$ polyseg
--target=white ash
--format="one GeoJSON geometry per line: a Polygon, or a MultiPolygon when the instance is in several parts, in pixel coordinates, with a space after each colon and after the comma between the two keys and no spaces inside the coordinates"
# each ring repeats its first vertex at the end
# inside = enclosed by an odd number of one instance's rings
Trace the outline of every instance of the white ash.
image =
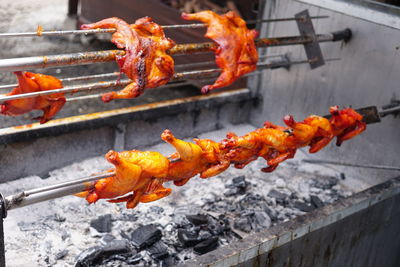
{"type": "MultiPolygon", "coordinates": [[[[112,228],[110,233],[117,239],[122,239],[121,232],[130,232],[141,225],[156,224],[162,231],[162,240],[168,247],[169,254],[176,256],[176,261],[180,262],[197,256],[190,247],[178,252],[175,246],[178,242],[176,223],[188,214],[209,214],[216,218],[222,214],[229,219],[231,230],[243,237],[254,231],[260,231],[259,227],[248,232],[233,227],[240,224],[240,219],[253,217],[253,224],[259,224],[264,227],[268,227],[305,213],[291,205],[295,202],[309,204],[311,195],[315,195],[325,203],[330,203],[341,197],[346,197],[354,192],[338,179],[338,184],[325,189],[314,186],[316,181],[323,182],[333,176],[339,177],[340,172],[334,169],[320,166],[302,164],[298,159],[305,156],[299,152],[297,159],[285,162],[272,173],[264,173],[259,170],[266,165],[264,160],[257,160],[241,170],[232,167],[220,175],[207,179],[193,178],[185,186],[177,187],[172,184],[166,185],[174,190],[170,196],[152,203],[142,203],[132,210],[126,209],[124,203],[112,204],[102,200],[89,206],[84,199],[72,196],[57,199],[10,211],[5,221],[5,234],[6,258],[8,266],[74,266],[77,257],[82,251],[99,244],[106,233],[100,233],[90,227],[90,221],[102,215],[110,214],[112,219],[112,228]],[[225,196],[224,192],[228,190],[233,178],[245,175],[247,186],[244,194],[225,196]],[[271,189],[287,195],[289,199],[282,201],[270,196],[271,189]],[[250,213],[240,215],[240,209],[231,208],[238,204],[246,206],[250,213]],[[264,212],[267,207],[268,213],[264,212]]],[[[46,180],[36,176],[28,177],[0,185],[0,192],[7,196],[24,190],[74,179],[109,168],[111,166],[101,157],[96,157],[52,171],[46,180]]],[[[250,125],[229,126],[229,130],[241,135],[254,129],[250,125]]],[[[228,129],[211,132],[198,137],[221,140],[228,129]]],[[[168,145],[161,144],[145,149],[159,151],[167,155],[175,150],[168,145]]],[[[139,252],[143,259],[139,264],[148,264],[157,266],[158,262],[152,259],[146,250],[139,252]]],[[[237,236],[219,235],[219,246],[226,245],[233,241],[237,240],[237,236]]],[[[104,266],[113,266],[118,263],[121,267],[129,265],[117,259],[104,264],[104,266]]]]}

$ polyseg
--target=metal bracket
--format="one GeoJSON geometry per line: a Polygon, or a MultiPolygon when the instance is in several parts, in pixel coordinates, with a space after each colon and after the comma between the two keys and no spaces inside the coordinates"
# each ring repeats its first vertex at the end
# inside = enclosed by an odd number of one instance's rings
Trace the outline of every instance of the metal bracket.
{"type": "Polygon", "coordinates": [[[7,208],[5,199],[1,193],[0,194],[0,216],[1,214],[0,223],[0,266],[4,266],[5,267],[5,254],[4,235],[4,226],[3,224],[4,220],[7,216],[7,208]]]}
{"type": "Polygon", "coordinates": [[[301,12],[294,15],[295,16],[300,35],[311,39],[311,42],[305,43],[304,46],[307,57],[310,63],[311,70],[317,68],[325,64],[325,62],[317,38],[312,21],[309,14],[308,9],[301,12]]]}

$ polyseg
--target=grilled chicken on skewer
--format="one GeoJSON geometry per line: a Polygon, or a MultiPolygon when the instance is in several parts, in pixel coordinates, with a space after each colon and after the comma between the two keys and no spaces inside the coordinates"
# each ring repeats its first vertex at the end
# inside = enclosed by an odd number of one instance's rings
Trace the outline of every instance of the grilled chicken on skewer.
{"type": "MultiPolygon", "coordinates": [[[[55,94],[19,99],[6,101],[0,105],[0,113],[5,115],[14,116],[21,115],[34,110],[43,110],[43,115],[34,119],[39,121],[42,124],[52,119],[64,105],[66,101],[64,94],[60,93],[55,94]]],[[[18,86],[11,91],[8,95],[14,95],[56,89],[63,88],[62,82],[56,78],[52,76],[36,73],[18,71],[13,73],[17,76],[18,82],[18,86]]]]}
{"type": "Polygon", "coordinates": [[[194,139],[194,143],[177,139],[170,130],[166,130],[161,134],[161,139],[175,147],[177,152],[167,158],[157,152],[143,152],[135,150],[120,152],[111,151],[106,154],[106,159],[115,166],[115,172],[110,177],[99,180],[87,191],[79,193],[78,196],[85,197],[90,204],[102,198],[114,203],[121,202],[127,202],[127,208],[133,208],[140,202],[148,202],[157,200],[171,194],[171,189],[162,187],[164,182],[173,181],[175,185],[180,186],[185,184],[192,178],[198,175],[202,178],[208,178],[219,174],[227,169],[232,164],[237,168],[241,168],[260,157],[264,158],[269,165],[261,170],[269,173],[277,168],[280,163],[287,159],[293,158],[298,148],[310,146],[310,153],[315,153],[324,147],[336,136],[338,140],[337,145],[356,136],[366,129],[366,125],[362,120],[362,116],[351,108],[340,110],[335,106],[330,109],[332,116],[329,120],[319,116],[313,115],[308,117],[301,122],[296,122],[293,117],[289,115],[284,117],[284,121],[287,126],[281,126],[275,125],[270,122],[265,122],[263,127],[242,136],[238,136],[233,133],[228,133],[227,138],[218,143],[209,139],[194,139]]]}
{"type": "Polygon", "coordinates": [[[202,88],[202,93],[206,93],[211,90],[229,85],[243,75],[256,70],[256,66],[258,59],[258,54],[254,40],[258,35],[257,31],[247,29],[246,22],[235,13],[231,11],[223,15],[219,15],[211,11],[201,11],[201,12],[190,14],[183,13],[182,18],[189,20],[197,20],[207,24],[208,28],[205,37],[212,39],[218,44],[218,48],[215,51],[217,65],[223,70],[221,74],[213,85],[207,85],[202,88]]]}
{"type": "Polygon", "coordinates": [[[158,152],[132,150],[118,153],[118,152],[111,150],[104,157],[115,166],[115,175],[96,181],[92,189],[77,195],[81,197],[85,197],[89,203],[93,203],[100,199],[112,199],[107,201],[114,203],[121,202],[127,202],[126,208],[135,208],[139,202],[149,202],[157,200],[170,194],[171,189],[162,187],[163,180],[167,175],[169,167],[169,160],[158,152]],[[124,196],[130,192],[131,194],[124,196]],[[116,197],[123,196],[119,198],[116,197]]]}
{"type": "Polygon", "coordinates": [[[174,74],[174,62],[171,56],[166,52],[176,44],[172,40],[166,37],[160,25],[154,23],[150,17],[146,17],[139,19],[133,24],[130,25],[121,19],[113,17],[105,19],[95,23],[82,25],[80,29],[115,28],[116,32],[112,36],[112,41],[119,48],[125,49],[126,53],[122,56],[117,56],[117,61],[122,72],[126,74],[133,82],[118,92],[111,92],[103,94],[102,99],[105,103],[115,99],[134,98],[141,95],[146,88],[154,88],[166,84],[174,74]]]}

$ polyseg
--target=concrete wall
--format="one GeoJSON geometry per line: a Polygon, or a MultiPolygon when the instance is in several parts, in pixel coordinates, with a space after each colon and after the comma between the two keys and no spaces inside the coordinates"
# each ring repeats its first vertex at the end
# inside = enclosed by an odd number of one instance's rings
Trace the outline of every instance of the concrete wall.
{"type": "MultiPolygon", "coordinates": [[[[289,17],[305,9],[309,9],[311,15],[329,15],[331,18],[314,21],[314,25],[317,33],[325,33],[341,30],[347,27],[351,28],[354,34],[353,38],[348,44],[332,43],[325,43],[321,44],[322,51],[325,58],[341,58],[340,61],[329,62],[324,66],[311,71],[308,65],[295,65],[289,71],[282,69],[271,71],[265,71],[259,80],[253,80],[250,84],[251,90],[258,90],[263,99],[258,108],[252,110],[251,118],[254,125],[259,127],[267,119],[281,124],[284,114],[294,114],[296,119],[301,120],[311,114],[324,115],[328,113],[328,108],[333,105],[360,107],[372,105],[382,106],[389,103],[392,97],[400,98],[400,50],[395,48],[400,45],[400,30],[368,21],[364,19],[354,17],[298,1],[290,0],[267,0],[263,18],[272,18],[289,17]]],[[[357,163],[372,164],[380,164],[400,166],[400,119],[389,115],[381,123],[368,126],[367,131],[360,136],[344,144],[339,149],[332,144],[316,155],[317,157],[357,163]]],[[[263,24],[261,36],[284,36],[295,35],[299,33],[295,22],[263,24]]],[[[394,172],[387,172],[356,169],[343,169],[373,184],[394,176],[394,172]],[[369,177],[381,177],[377,180],[369,177]]],[[[290,52],[292,59],[305,59],[305,53],[302,46],[269,48],[265,52],[269,55],[275,55],[290,52]]],[[[394,16],[393,25],[398,25],[400,18],[394,16]]],[[[340,1],[330,0],[325,0],[333,5],[340,1]]],[[[356,16],[359,8],[353,5],[356,16]]],[[[382,13],[372,12],[378,18],[382,13]]]]}

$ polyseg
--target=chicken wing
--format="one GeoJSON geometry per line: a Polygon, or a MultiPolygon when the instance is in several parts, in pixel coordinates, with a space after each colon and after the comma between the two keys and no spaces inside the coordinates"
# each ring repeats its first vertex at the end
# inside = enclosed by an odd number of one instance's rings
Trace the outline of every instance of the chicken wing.
{"type": "MultiPolygon", "coordinates": [[[[64,105],[66,101],[63,93],[58,93],[49,95],[5,101],[3,104],[0,104],[0,113],[5,115],[14,116],[24,114],[33,110],[43,110],[43,115],[34,119],[39,121],[42,124],[52,119],[64,105]]],[[[15,95],[34,92],[45,91],[55,89],[63,88],[62,82],[53,76],[35,73],[18,71],[13,73],[17,76],[18,82],[18,86],[6,95],[15,95]]]]}
{"type": "Polygon", "coordinates": [[[182,18],[189,20],[198,20],[207,24],[208,28],[205,37],[212,39],[219,45],[215,52],[216,56],[216,63],[222,70],[221,74],[213,85],[207,85],[202,88],[202,93],[206,93],[216,88],[220,88],[231,84],[241,76],[255,70],[258,59],[258,55],[254,40],[258,35],[257,31],[247,29],[246,22],[235,13],[231,11],[223,15],[219,15],[211,11],[201,11],[201,12],[190,14],[183,13],[182,18]]]}
{"type": "Polygon", "coordinates": [[[102,99],[105,103],[115,99],[134,98],[140,96],[146,88],[152,88],[160,86],[168,82],[174,73],[174,62],[171,56],[166,52],[176,44],[172,40],[166,37],[160,25],[154,23],[150,17],[146,17],[136,20],[135,24],[130,25],[121,19],[113,17],[91,24],[82,25],[80,29],[111,28],[115,28],[116,32],[112,36],[112,41],[119,48],[125,49],[125,55],[116,58],[122,72],[126,74],[132,81],[132,82],[119,92],[111,92],[103,94],[102,99]]]}
{"type": "Polygon", "coordinates": [[[82,192],[77,196],[85,197],[89,203],[93,203],[100,199],[112,199],[107,201],[114,203],[121,202],[127,202],[126,208],[135,208],[139,202],[147,202],[154,201],[169,195],[172,189],[162,187],[165,177],[167,176],[169,167],[169,160],[161,154],[157,152],[146,151],[144,152],[136,150],[126,151],[118,153],[118,152],[111,150],[104,157],[115,166],[115,175],[110,177],[101,179],[95,182],[94,186],[86,192],[82,192]],[[131,192],[134,192],[124,197],[113,199],[131,192]]]}

